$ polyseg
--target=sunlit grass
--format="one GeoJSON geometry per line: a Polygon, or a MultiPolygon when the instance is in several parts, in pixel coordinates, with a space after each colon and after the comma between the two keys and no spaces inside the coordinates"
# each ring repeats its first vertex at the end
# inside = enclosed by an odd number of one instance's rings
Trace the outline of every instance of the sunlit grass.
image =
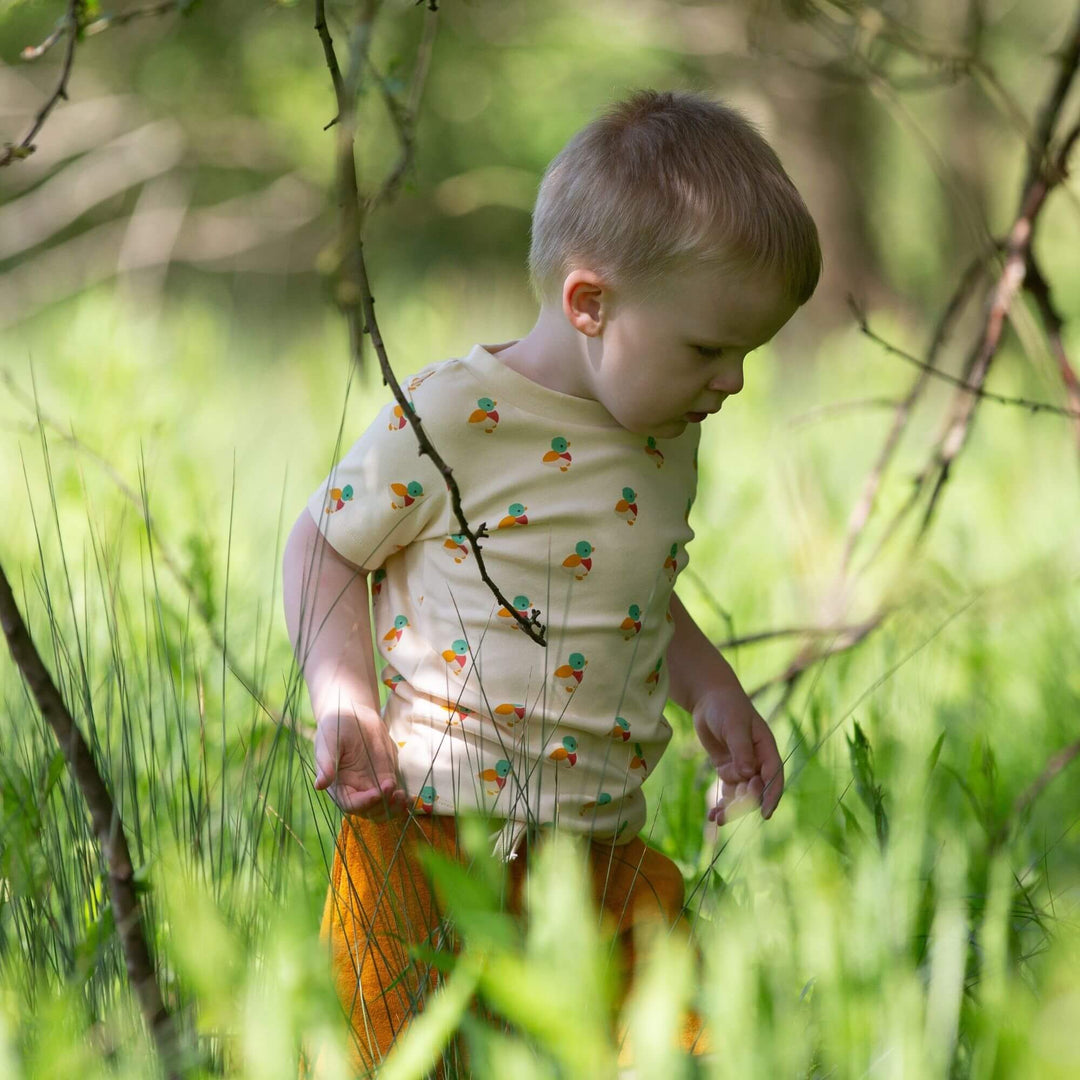
{"type": "MultiPolygon", "coordinates": [[[[902,607],[864,646],[814,667],[773,725],[787,761],[788,793],[771,823],[745,817],[712,837],[703,828],[710,771],[683,714],[672,706],[673,743],[647,782],[650,841],[679,862],[702,957],[670,949],[646,969],[622,1016],[644,1076],[693,1075],[671,1043],[684,1000],[707,1018],[714,1052],[697,1065],[709,1076],[1074,1076],[1080,1063],[1071,1017],[1080,998],[1076,938],[1080,803],[1072,774],[1059,776],[1020,818],[1011,808],[1050,756],[1076,736],[1080,691],[1076,459],[1065,422],[985,405],[924,552],[910,560],[897,543],[830,616],[852,620],[889,597],[902,607]],[[870,745],[860,765],[851,748],[857,723],[870,745]]],[[[146,536],[145,509],[210,609],[219,632],[275,710],[307,719],[278,608],[281,534],[329,465],[347,382],[341,329],[334,324],[284,343],[273,359],[230,335],[225,318],[197,306],[141,324],[103,293],[81,300],[66,327],[56,320],[8,337],[4,362],[25,388],[32,356],[41,408],[110,460],[141,497],[134,505],[90,458],[50,430],[21,430],[33,417],[11,397],[1,397],[6,567],[44,657],[105,767],[139,867],[163,985],[206,1075],[295,1077],[302,1043],[330,1076],[345,1076],[347,1046],[317,933],[338,814],[311,790],[307,739],[274,722],[223,664],[195,608],[146,536]]],[[[877,449],[885,414],[852,414],[794,427],[793,416],[841,397],[896,393],[910,376],[854,335],[829,343],[814,371],[789,372],[766,354],[749,361],[746,392],[705,429],[691,566],[704,585],[682,578],[679,595],[712,636],[822,621],[842,546],[846,516],[877,449]]],[[[93,837],[54,744],[8,662],[0,674],[0,1072],[7,1076],[149,1076],[149,1055],[111,929],[93,837]]],[[[450,983],[480,992],[481,1012],[452,997],[402,1050],[401,1075],[420,1075],[425,1057],[464,1046],[479,1075],[602,1076],[620,1050],[586,992],[602,979],[603,941],[562,933],[584,918],[569,853],[555,875],[537,867],[531,930],[509,946],[463,931],[450,983]]],[[[462,296],[443,281],[387,312],[384,329],[399,372],[521,331],[524,301],[509,295],[498,324],[467,306],[447,347],[444,328],[462,296]]],[[[914,426],[882,497],[884,516],[900,502],[945,400],[940,389],[914,426]]],[[[791,638],[729,654],[746,686],[773,677],[796,648],[791,638]]],[[[345,431],[359,432],[385,398],[371,375],[351,388],[345,431]]],[[[1006,365],[1001,389],[1050,398],[1049,385],[1024,386],[1006,365]]],[[[770,716],[775,691],[757,703],[770,716]]]]}

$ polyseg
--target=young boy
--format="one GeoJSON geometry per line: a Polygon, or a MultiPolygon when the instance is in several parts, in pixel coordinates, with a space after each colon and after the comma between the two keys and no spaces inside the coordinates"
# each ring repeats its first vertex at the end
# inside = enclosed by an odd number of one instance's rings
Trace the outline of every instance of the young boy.
{"type": "Polygon", "coordinates": [[[418,446],[401,408],[391,401],[312,497],[289,537],[284,563],[286,617],[317,719],[315,781],[344,811],[324,917],[338,987],[355,1032],[357,1065],[377,1064],[408,1019],[427,980],[409,967],[409,945],[436,939],[440,917],[414,853],[418,843],[455,851],[455,814],[478,809],[494,821],[496,850],[510,861],[511,904],[517,903],[530,838],[548,824],[589,837],[596,895],[633,966],[631,927],[644,921],[677,922],[684,897],[677,867],[637,838],[647,819],[641,785],[671,738],[662,708],[669,696],[692,714],[695,730],[722,780],[722,797],[708,816],[722,825],[735,804],[758,804],[767,819],[780,799],[784,778],[775,740],[730,667],[690,618],[672,588],[687,559],[701,422],[743,387],[743,358],[774,336],[816,288],[821,256],[814,222],[771,148],[737,112],[695,94],[641,91],[616,105],[577,134],[547,168],[533,213],[530,278],[542,310],[527,337],[431,365],[402,383],[436,448],[453,469],[470,527],[488,526],[482,552],[489,574],[520,612],[539,611],[548,646],[537,646],[482,581],[453,512],[444,479],[418,446]],[[368,581],[388,700],[380,710],[368,608],[368,581]]]}

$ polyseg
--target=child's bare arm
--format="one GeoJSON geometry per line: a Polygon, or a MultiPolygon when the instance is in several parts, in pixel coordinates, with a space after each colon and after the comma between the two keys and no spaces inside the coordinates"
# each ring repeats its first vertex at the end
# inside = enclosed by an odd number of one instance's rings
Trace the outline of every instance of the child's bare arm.
{"type": "Polygon", "coordinates": [[[366,573],[341,557],[323,538],[307,510],[301,513],[288,537],[283,560],[283,598],[289,637],[307,683],[317,727],[315,742],[316,789],[325,789],[343,810],[378,819],[403,810],[407,799],[396,769],[396,749],[380,716],[378,685],[373,652],[366,573]]]}
{"type": "Polygon", "coordinates": [[[676,629],[668,650],[671,698],[692,714],[697,736],[716,767],[722,784],[721,801],[709,811],[709,818],[720,825],[750,805],[760,805],[765,819],[771,816],[781,796],[784,780],[782,763],[772,732],[745,692],[732,668],[692,619],[676,595],[672,594],[670,608],[676,629]]]}

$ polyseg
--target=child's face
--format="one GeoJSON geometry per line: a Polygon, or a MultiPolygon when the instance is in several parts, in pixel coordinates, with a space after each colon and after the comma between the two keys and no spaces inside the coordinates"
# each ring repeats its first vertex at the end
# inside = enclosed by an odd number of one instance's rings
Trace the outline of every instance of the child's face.
{"type": "Polygon", "coordinates": [[[797,306],[785,297],[779,282],[766,275],[726,272],[708,266],[679,272],[649,300],[623,301],[590,271],[574,270],[564,282],[564,310],[574,326],[594,340],[589,343],[589,377],[593,393],[624,429],[669,439],[719,409],[724,399],[743,387],[743,361],[746,354],[770,340],[795,312],[797,306]],[[580,291],[571,283],[580,277],[580,291]]]}

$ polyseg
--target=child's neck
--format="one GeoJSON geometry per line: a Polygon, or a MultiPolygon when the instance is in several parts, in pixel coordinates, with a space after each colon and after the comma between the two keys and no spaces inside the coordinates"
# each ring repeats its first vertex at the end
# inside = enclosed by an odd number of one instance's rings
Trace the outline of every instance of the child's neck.
{"type": "Polygon", "coordinates": [[[544,305],[533,329],[522,339],[495,346],[484,346],[489,352],[498,354],[500,361],[526,378],[550,389],[572,396],[595,400],[589,376],[590,369],[587,346],[591,340],[570,325],[563,313],[544,305]]]}

